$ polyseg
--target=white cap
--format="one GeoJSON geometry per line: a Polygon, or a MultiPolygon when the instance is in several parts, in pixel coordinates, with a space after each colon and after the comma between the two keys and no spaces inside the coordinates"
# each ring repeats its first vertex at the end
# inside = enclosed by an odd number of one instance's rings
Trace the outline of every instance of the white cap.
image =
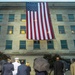
{"type": "Polygon", "coordinates": [[[15,58],[15,60],[19,60],[19,58],[15,58]]]}

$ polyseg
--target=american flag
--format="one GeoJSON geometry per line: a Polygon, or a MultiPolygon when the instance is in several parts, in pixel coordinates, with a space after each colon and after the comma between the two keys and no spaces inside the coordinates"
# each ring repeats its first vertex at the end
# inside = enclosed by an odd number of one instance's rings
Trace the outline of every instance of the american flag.
{"type": "Polygon", "coordinates": [[[44,2],[27,2],[26,5],[26,28],[27,26],[26,30],[27,29],[26,33],[27,37],[27,39],[34,40],[49,40],[54,38],[54,36],[51,22],[50,17],[50,15],[48,9],[48,3],[44,2]]]}

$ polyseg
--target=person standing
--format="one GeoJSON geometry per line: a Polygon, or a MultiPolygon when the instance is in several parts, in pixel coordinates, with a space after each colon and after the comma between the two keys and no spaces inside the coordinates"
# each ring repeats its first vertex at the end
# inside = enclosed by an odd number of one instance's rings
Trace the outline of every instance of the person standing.
{"type": "Polygon", "coordinates": [[[18,66],[22,65],[19,63],[19,58],[15,58],[15,62],[11,63],[15,66],[14,67],[13,75],[17,75],[18,66]]]}
{"type": "Polygon", "coordinates": [[[18,66],[18,70],[17,75],[27,75],[27,67],[24,62],[24,60],[21,60],[21,64],[22,65],[18,66]]]}
{"type": "Polygon", "coordinates": [[[30,75],[31,69],[29,62],[26,63],[27,69],[27,75],[30,75]]]}
{"type": "Polygon", "coordinates": [[[4,66],[3,64],[2,73],[1,75],[13,75],[12,71],[14,70],[14,67],[12,63],[11,62],[11,58],[9,58],[8,57],[7,62],[4,66]]]}
{"type": "Polygon", "coordinates": [[[75,75],[75,59],[72,60],[73,62],[70,67],[71,75],[75,75]]]}
{"type": "Polygon", "coordinates": [[[56,60],[54,64],[54,75],[64,75],[63,71],[64,65],[60,60],[60,59],[59,55],[57,58],[56,56],[56,60]]]}

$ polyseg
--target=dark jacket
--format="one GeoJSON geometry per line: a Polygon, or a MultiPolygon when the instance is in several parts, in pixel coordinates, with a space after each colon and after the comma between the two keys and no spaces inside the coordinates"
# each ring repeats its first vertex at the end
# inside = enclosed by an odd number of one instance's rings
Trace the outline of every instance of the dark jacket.
{"type": "Polygon", "coordinates": [[[9,63],[8,63],[4,65],[3,64],[2,73],[1,75],[13,75],[12,72],[14,69],[14,68],[13,64],[9,63]]]}
{"type": "Polygon", "coordinates": [[[27,66],[25,64],[21,64],[18,68],[18,70],[17,75],[27,75],[27,66]]]}
{"type": "Polygon", "coordinates": [[[30,75],[31,67],[29,66],[27,66],[27,75],[30,75]]]}
{"type": "Polygon", "coordinates": [[[63,75],[63,71],[64,65],[61,61],[56,61],[54,64],[54,75],[63,75]]]}
{"type": "Polygon", "coordinates": [[[5,60],[1,60],[0,63],[0,72],[2,72],[3,65],[7,63],[5,60]]]}
{"type": "Polygon", "coordinates": [[[47,71],[42,71],[38,72],[40,71],[35,70],[35,75],[48,75],[47,71]]]}

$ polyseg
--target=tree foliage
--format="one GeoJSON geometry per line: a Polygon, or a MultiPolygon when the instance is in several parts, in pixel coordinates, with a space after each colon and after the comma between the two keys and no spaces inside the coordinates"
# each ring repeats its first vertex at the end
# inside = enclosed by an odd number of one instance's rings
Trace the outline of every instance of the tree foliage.
{"type": "Polygon", "coordinates": [[[50,65],[50,69],[53,69],[54,65],[55,60],[56,62],[56,57],[59,56],[61,58],[58,54],[46,54],[42,57],[44,58],[48,61],[50,65]]]}
{"type": "Polygon", "coordinates": [[[0,61],[3,60],[8,60],[6,59],[10,57],[9,56],[1,52],[0,53],[0,61]]]}
{"type": "Polygon", "coordinates": [[[48,59],[48,61],[50,65],[50,69],[53,69],[54,67],[54,62],[56,61],[56,57],[58,57],[62,60],[60,61],[63,61],[69,64],[70,66],[71,62],[70,60],[67,60],[63,58],[58,54],[46,54],[42,57],[45,58],[47,61],[48,59]]]}

